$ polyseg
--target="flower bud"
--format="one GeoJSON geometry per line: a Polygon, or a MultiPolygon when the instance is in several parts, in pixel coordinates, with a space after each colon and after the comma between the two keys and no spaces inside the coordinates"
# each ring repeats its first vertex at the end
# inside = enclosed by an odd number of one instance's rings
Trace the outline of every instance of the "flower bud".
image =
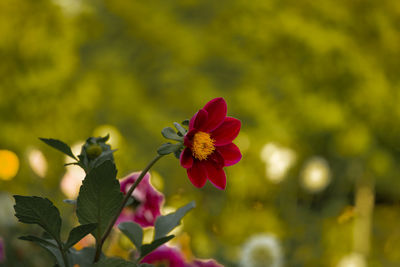
{"type": "Polygon", "coordinates": [[[102,151],[102,149],[100,145],[98,144],[91,144],[86,148],[86,152],[89,159],[94,159],[101,155],[102,151]]]}

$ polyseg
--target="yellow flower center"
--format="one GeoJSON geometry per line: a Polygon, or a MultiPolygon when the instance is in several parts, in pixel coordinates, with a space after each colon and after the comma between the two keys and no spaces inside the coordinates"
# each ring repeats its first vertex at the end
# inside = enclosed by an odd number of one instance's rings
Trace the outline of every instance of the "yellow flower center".
{"type": "Polygon", "coordinates": [[[209,133],[207,133],[199,131],[194,135],[192,149],[192,153],[194,157],[200,160],[205,160],[211,154],[212,154],[215,149],[214,142],[215,144],[215,140],[211,138],[209,133]]]}

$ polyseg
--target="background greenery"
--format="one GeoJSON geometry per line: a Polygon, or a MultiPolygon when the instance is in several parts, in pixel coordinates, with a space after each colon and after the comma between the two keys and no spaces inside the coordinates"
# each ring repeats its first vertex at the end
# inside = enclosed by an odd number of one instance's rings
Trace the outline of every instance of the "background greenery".
{"type": "MultiPolygon", "coordinates": [[[[194,198],[199,205],[185,220],[184,231],[189,234],[191,251],[198,257],[214,257],[227,266],[235,266],[240,259],[240,249],[249,237],[262,233],[273,233],[280,239],[287,266],[336,266],[345,255],[355,251],[365,256],[370,266],[398,266],[400,262],[399,200],[400,116],[400,1],[353,1],[203,0],[157,1],[89,0],[1,0],[0,5],[0,148],[14,151],[20,159],[20,168],[16,177],[9,181],[0,181],[3,206],[10,204],[5,200],[9,194],[38,195],[51,198],[65,215],[72,214],[71,206],[61,202],[65,197],[60,189],[60,181],[65,172],[63,155],[40,143],[37,137],[53,137],[71,144],[87,139],[99,125],[112,125],[120,134],[116,161],[120,177],[144,167],[162,141],[161,128],[190,117],[210,99],[222,96],[228,101],[228,114],[242,120],[242,131],[237,141],[244,157],[240,163],[227,169],[228,185],[224,193],[209,185],[200,190],[191,185],[184,170],[172,156],[155,166],[158,187],[166,194],[166,205],[175,207],[194,198]],[[270,142],[291,149],[297,159],[279,184],[269,180],[260,154],[264,145],[270,142]],[[329,164],[331,181],[327,188],[316,194],[302,188],[299,179],[304,162],[315,156],[323,157],[329,164]],[[50,166],[44,179],[39,178],[28,165],[27,152],[31,148],[42,150],[50,166]],[[356,193],[359,188],[367,188],[372,194],[373,212],[366,215],[357,208],[356,193]],[[364,220],[372,222],[368,228],[370,249],[357,245],[357,220],[364,220]]],[[[40,254],[41,249],[15,239],[22,233],[31,232],[32,228],[1,219],[0,234],[5,239],[10,266],[45,266],[51,259],[40,254]]],[[[73,216],[66,216],[68,225],[77,222],[73,216]]]]}

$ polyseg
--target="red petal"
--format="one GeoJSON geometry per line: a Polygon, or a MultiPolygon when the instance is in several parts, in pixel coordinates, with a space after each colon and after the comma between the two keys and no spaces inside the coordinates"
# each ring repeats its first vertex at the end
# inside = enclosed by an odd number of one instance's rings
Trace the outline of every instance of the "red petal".
{"type": "Polygon", "coordinates": [[[201,163],[198,161],[194,161],[192,167],[188,169],[187,168],[187,173],[190,180],[193,185],[199,188],[203,187],[205,184],[207,180],[207,173],[205,168],[202,163],[201,163]]]}
{"type": "Polygon", "coordinates": [[[205,161],[204,163],[206,171],[207,171],[207,176],[211,183],[213,183],[213,185],[219,189],[224,190],[226,186],[226,175],[223,169],[218,167],[216,164],[211,161],[205,161]]]}
{"type": "Polygon", "coordinates": [[[189,131],[193,129],[202,130],[204,129],[207,121],[208,115],[207,111],[203,109],[201,109],[193,116],[189,123],[189,131]]]}
{"type": "Polygon", "coordinates": [[[180,163],[183,168],[187,169],[192,167],[193,163],[193,159],[191,150],[189,148],[185,148],[181,154],[180,159],[180,163]]]}
{"type": "Polygon", "coordinates": [[[232,143],[232,141],[236,138],[239,133],[241,127],[241,123],[238,119],[230,117],[226,117],[223,123],[216,129],[211,133],[212,138],[215,140],[215,145],[218,146],[226,145],[232,143]]]}
{"type": "Polygon", "coordinates": [[[225,162],[223,157],[219,151],[217,150],[215,151],[214,152],[214,153],[210,155],[210,160],[214,162],[219,168],[223,168],[225,166],[225,162]]]}
{"type": "Polygon", "coordinates": [[[241,153],[239,149],[235,144],[231,143],[230,144],[222,146],[218,146],[217,149],[217,150],[222,156],[224,160],[225,166],[230,166],[235,164],[240,161],[242,157],[241,153]]]}
{"type": "Polygon", "coordinates": [[[226,117],[227,111],[227,105],[224,99],[222,98],[215,98],[207,103],[204,107],[203,109],[207,111],[208,113],[208,118],[207,123],[205,129],[205,131],[209,132],[215,129],[223,122],[225,117],[226,117]]]}

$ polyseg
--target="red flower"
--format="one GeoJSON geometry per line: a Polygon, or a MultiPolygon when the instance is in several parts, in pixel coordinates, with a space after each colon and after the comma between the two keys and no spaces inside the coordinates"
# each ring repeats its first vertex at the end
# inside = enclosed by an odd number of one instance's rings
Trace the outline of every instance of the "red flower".
{"type": "Polygon", "coordinates": [[[188,176],[193,185],[200,188],[205,185],[207,179],[219,189],[225,189],[226,185],[226,176],[223,167],[233,165],[240,161],[242,156],[238,147],[231,142],[237,137],[240,130],[241,124],[240,120],[230,117],[226,117],[227,111],[227,104],[223,98],[215,98],[209,102],[192,117],[189,124],[189,129],[184,138],[184,142],[185,148],[181,154],[180,163],[187,171],[188,176]]]}
{"type": "Polygon", "coordinates": [[[158,264],[162,266],[175,267],[185,267],[185,262],[182,254],[181,251],[176,248],[167,246],[166,245],[162,245],[152,252],[144,257],[140,262],[143,263],[149,263],[158,266],[158,264]]]}

